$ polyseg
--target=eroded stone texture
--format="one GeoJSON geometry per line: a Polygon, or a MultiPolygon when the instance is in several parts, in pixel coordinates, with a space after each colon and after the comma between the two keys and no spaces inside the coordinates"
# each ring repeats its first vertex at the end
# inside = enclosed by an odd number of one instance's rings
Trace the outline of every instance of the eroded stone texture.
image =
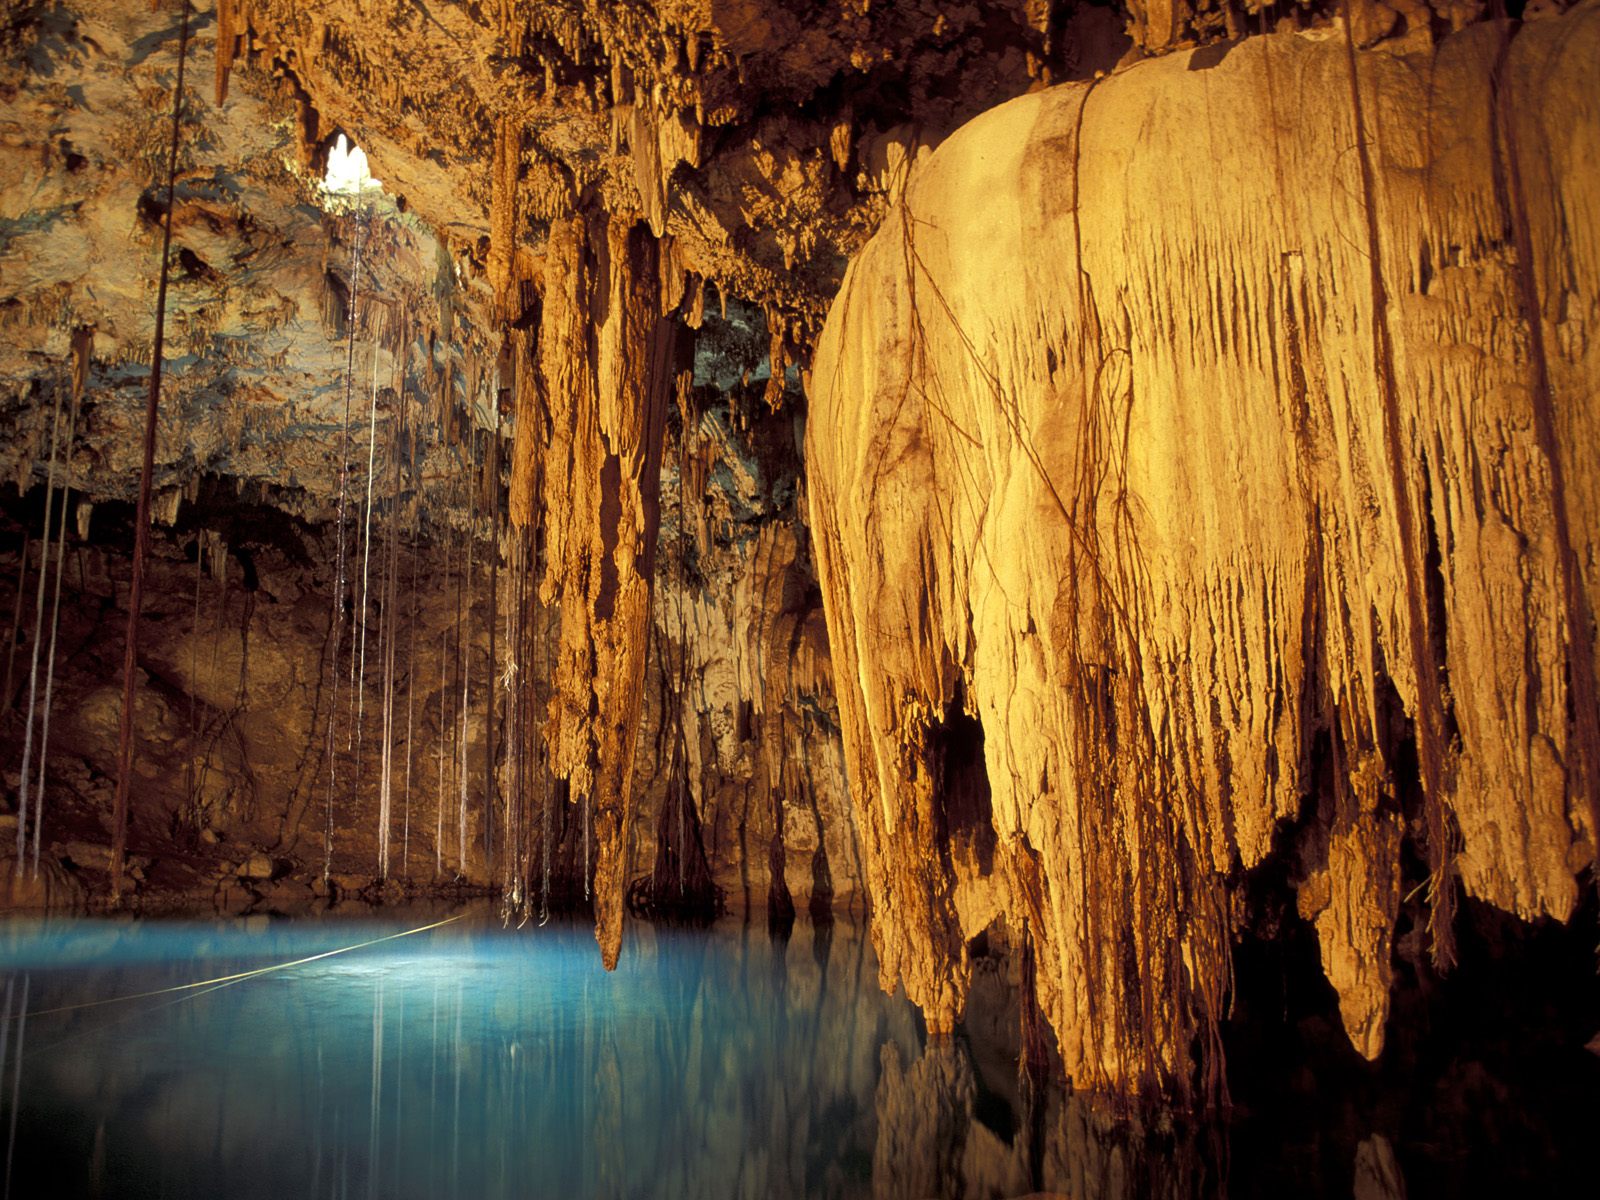
{"type": "Polygon", "coordinates": [[[1230,890],[1311,796],[1328,824],[1325,855],[1301,883],[1352,1040],[1369,1056],[1381,1046],[1402,832],[1439,862],[1435,913],[1452,884],[1526,917],[1569,915],[1594,839],[1592,602],[1596,592],[1595,337],[1600,260],[1588,223],[1556,216],[1593,210],[1600,116],[1587,76],[1600,48],[1600,7],[1524,26],[1478,25],[1435,46],[1422,37],[1351,57],[1342,35],[1256,37],[1218,54],[1180,54],[1005,104],[956,133],[914,174],[903,203],[852,267],[816,354],[807,445],[812,511],[850,771],[886,985],[902,981],[937,1030],[957,1019],[965,996],[966,941],[994,909],[1036,943],[1041,1004],[1081,1085],[1191,1093],[1190,1040],[1206,1054],[1228,985],[1230,890]],[[988,907],[961,898],[983,871],[957,850],[944,771],[962,712],[982,723],[982,761],[997,842],[988,907]]]}
{"type": "MultiPolygon", "coordinates": [[[[952,1027],[967,987],[964,939],[1003,915],[1032,946],[1045,1005],[1075,1071],[1092,1084],[1181,1088],[1180,1050],[1222,1011],[1235,878],[1292,833],[1302,902],[1360,1048],[1379,1047],[1407,841],[1476,894],[1524,915],[1568,912],[1592,843],[1581,798],[1594,779],[1561,715],[1593,710],[1567,647],[1586,638],[1600,478],[1552,449],[1593,444],[1594,194],[1573,182],[1593,154],[1594,103],[1562,82],[1594,60],[1592,5],[1518,34],[1502,64],[1499,26],[1432,49],[1429,38],[1476,18],[1477,3],[1349,2],[1357,44],[1407,37],[1362,61],[1363,149],[1329,2],[1277,9],[1183,1],[1113,10],[1034,0],[880,3],[347,0],[198,0],[174,218],[174,284],[155,508],[179,529],[157,574],[144,728],[154,772],[141,836],[193,807],[182,713],[207,704],[251,745],[226,765],[219,838],[304,848],[321,834],[295,774],[256,748],[311,739],[323,699],[306,697],[320,626],[272,606],[329,604],[351,323],[357,381],[377,381],[377,443],[418,452],[402,508],[418,515],[427,703],[465,692],[468,773],[530,797],[547,782],[527,712],[487,737],[485,692],[556,666],[532,691],[573,802],[544,790],[517,819],[550,817],[557,880],[588,879],[587,815],[600,846],[600,940],[614,960],[624,883],[646,867],[666,785],[648,739],[681,728],[697,819],[723,889],[780,909],[871,884],[886,983],[905,980],[937,1031],[952,1027]],[[206,540],[207,563],[261,551],[253,537],[188,511],[220,479],[232,496],[306,521],[315,560],[263,585],[254,616],[223,589],[222,674],[254,660],[244,707],[186,662],[187,538],[206,540]],[[760,397],[686,406],[664,487],[693,493],[654,565],[663,413],[686,394],[659,322],[698,327],[712,293],[763,315],[760,397]],[[747,469],[788,423],[802,410],[792,391],[844,268],[887,214],[816,371],[816,544],[771,474],[747,469]],[[341,130],[365,147],[391,198],[376,222],[321,212],[312,178],[341,130]],[[992,113],[931,159],[949,130],[1004,99],[1198,42],[1210,45],[992,113]],[[536,654],[519,663],[486,637],[523,600],[536,654]],[[507,543],[504,588],[544,580],[544,599],[504,591],[485,613],[486,547],[507,543]],[[466,624],[470,680],[433,678],[466,624]],[[810,586],[813,558],[827,570],[831,652],[810,586]],[[1320,26],[1315,37],[1231,42],[1272,24],[1320,26]],[[859,839],[840,819],[845,774],[858,786],[859,839]],[[1426,798],[1406,788],[1413,726],[1426,798]],[[479,599],[454,591],[473,553],[479,599]],[[509,536],[483,515],[504,494],[509,536]]],[[[14,6],[0,32],[0,292],[1,470],[32,496],[46,473],[49,408],[77,328],[96,326],[84,426],[64,473],[100,507],[132,495],[177,22],[173,7],[66,0],[14,6]]],[[[498,800],[483,786],[439,871],[485,884],[498,800]]],[[[57,775],[94,810],[106,714],[94,702],[57,775]]],[[[74,591],[78,631],[106,622],[120,559],[89,516],[72,548],[105,548],[102,587],[74,591]]],[[[362,776],[333,839],[340,864],[371,858],[373,779],[362,776]]],[[[444,707],[412,736],[452,762],[463,727],[444,707]]],[[[64,696],[103,684],[67,666],[64,696]]]]}
{"type": "MultiPolygon", "coordinates": [[[[637,771],[639,779],[664,778],[674,763],[674,739],[681,735],[685,777],[714,880],[732,909],[766,906],[772,915],[834,907],[859,911],[867,898],[845,783],[825,623],[804,527],[798,520],[800,469],[796,423],[785,414],[760,415],[748,426],[732,420],[713,378],[683,397],[669,432],[663,479],[661,560],[658,564],[654,637],[637,771]]],[[[635,871],[643,872],[657,855],[661,830],[639,821],[635,871]]],[[[761,407],[764,383],[754,380],[733,393],[744,401],[734,412],[761,407]]],[[[674,843],[696,831],[670,824],[664,835],[674,843]]]]}
{"type": "Polygon", "coordinates": [[[674,377],[674,327],[660,317],[655,241],[625,221],[603,222],[591,229],[577,219],[554,226],[547,258],[540,361],[552,414],[551,442],[546,454],[544,510],[548,538],[540,601],[561,611],[548,725],[551,769],[568,781],[592,824],[596,853],[594,892],[598,938],[608,967],[615,965],[620,946],[626,868],[624,843],[634,812],[631,770],[641,705],[659,510],[660,448],[666,407],[674,377]]]}
{"type": "MultiPolygon", "coordinates": [[[[873,150],[941,136],[992,103],[1021,93],[1064,63],[1065,52],[1050,32],[1051,5],[1025,0],[990,0],[958,7],[922,0],[893,4],[848,3],[801,10],[783,0],[641,2],[605,0],[467,5],[408,0],[222,0],[219,6],[218,81],[249,67],[278,79],[295,101],[298,151],[307,163],[318,162],[338,129],[357,131],[383,179],[451,237],[464,243],[510,231],[537,253],[547,225],[580,205],[641,218],[655,236],[672,235],[691,271],[772,308],[778,333],[796,348],[813,338],[846,258],[863,243],[881,214],[883,190],[870,165],[873,150]],[[515,220],[494,198],[508,177],[519,184],[515,220]]],[[[481,256],[504,254],[484,243],[481,256]]]]}
{"type": "MultiPolygon", "coordinates": [[[[342,464],[346,456],[346,591],[360,587],[369,432],[377,452],[363,766],[350,760],[350,675],[340,674],[333,872],[348,878],[377,871],[376,762],[383,554],[391,535],[408,543],[397,580],[402,601],[420,584],[419,614],[399,606],[398,700],[414,693],[413,729],[397,729],[392,846],[402,845],[405,740],[430,806],[403,877],[484,884],[503,878],[512,787],[527,793],[519,821],[549,816],[551,891],[567,904],[584,893],[583,807],[549,800],[543,761],[529,765],[544,730],[510,726],[510,683],[544,670],[563,627],[571,636],[559,694],[584,708],[601,692],[620,719],[600,776],[619,775],[632,753],[624,688],[595,677],[584,614],[607,590],[580,559],[615,540],[616,598],[628,615],[606,678],[637,679],[643,661],[650,568],[641,555],[656,526],[640,506],[656,475],[661,404],[654,398],[655,432],[627,424],[648,360],[636,352],[688,291],[681,257],[630,217],[572,216],[568,189],[544,190],[538,167],[522,169],[520,123],[503,116],[483,143],[469,137],[460,152],[485,154],[486,172],[449,175],[477,187],[468,201],[426,185],[447,178],[361,128],[385,193],[330,204],[301,160],[327,148],[333,130],[305,145],[310,98],[289,76],[238,70],[220,107],[211,97],[212,9],[203,3],[193,25],[177,186],[166,373],[155,471],[161,565],[152,570],[147,666],[168,690],[142,702],[139,757],[152,776],[134,820],[137,848],[224,858],[242,846],[274,846],[320,877],[326,788],[327,656],[342,464]],[[583,597],[569,612],[533,601],[536,657],[506,679],[511,639],[502,631],[491,661],[488,625],[515,605],[513,559],[583,597]],[[511,525],[497,606],[488,602],[495,495],[511,525]],[[458,822],[462,627],[467,632],[467,821],[458,822]],[[204,620],[190,620],[195,581],[169,561],[192,554],[205,545],[204,620]],[[192,751],[187,732],[189,707],[235,732],[192,751]],[[238,563],[248,557],[261,574],[247,620],[238,563]],[[217,689],[188,663],[197,640],[200,662],[243,687],[217,689]],[[294,561],[279,564],[270,526],[293,530],[294,561]],[[208,754],[208,796],[186,782],[192,759],[208,754]],[[444,851],[435,855],[435,791],[444,796],[444,851]],[[471,588],[464,588],[467,526],[476,529],[471,588]],[[489,681],[496,687],[496,737],[485,731],[489,681]],[[490,740],[496,748],[498,795],[485,782],[490,740]],[[396,449],[404,460],[397,500],[388,468],[396,449]],[[271,747],[294,747],[291,768],[271,747]],[[497,491],[495,459],[510,464],[497,491]]],[[[77,493],[67,555],[102,554],[104,579],[66,575],[64,639],[112,626],[123,520],[115,503],[133,495],[158,262],[160,177],[179,36],[174,12],[77,0],[70,5],[25,7],[5,30],[5,179],[0,184],[3,472],[19,484],[5,553],[34,525],[48,463],[52,397],[66,387],[74,330],[94,326],[94,357],[76,442],[56,471],[77,493]]],[[[758,561],[743,542],[718,565],[705,631],[757,626],[750,610],[810,571],[781,561],[803,535],[774,528],[758,561]]],[[[49,797],[83,813],[71,836],[96,839],[99,790],[69,781],[103,769],[114,726],[97,700],[92,729],[57,719],[49,797]]],[[[754,852],[756,900],[763,894],[771,838],[759,817],[736,837],[745,806],[774,803],[761,797],[723,801],[711,826],[712,865],[731,895],[754,852]]],[[[841,790],[831,781],[813,823],[804,811],[788,824],[795,895],[809,898],[813,838],[833,846],[836,867],[854,856],[841,790]]],[[[820,612],[811,610],[799,682],[783,703],[827,692],[820,612]]],[[[107,685],[86,670],[116,672],[97,656],[62,662],[57,706],[107,685]]],[[[704,772],[712,793],[755,778],[750,748],[736,752],[730,726],[717,732],[730,767],[704,772]]],[[[237,4],[217,12],[223,41],[269,65],[237,4]]],[[[737,713],[739,678],[715,674],[696,693],[705,711],[737,713]]],[[[796,715],[784,761],[836,761],[838,743],[823,721],[814,731],[820,755],[803,748],[796,715]]],[[[636,787],[641,825],[654,825],[665,785],[653,771],[636,787]]],[[[621,859],[605,880],[613,932],[628,865],[621,859]]],[[[524,893],[543,898],[542,853],[533,845],[524,893]]],[[[569,720],[577,774],[598,770],[569,720]]],[[[19,730],[24,697],[13,673],[8,723],[19,730]]],[[[697,654],[732,663],[738,652],[703,641],[697,654]]],[[[31,630],[34,569],[28,571],[23,626],[31,630]]],[[[461,119],[460,107],[429,110],[430,122],[461,119]]],[[[347,672],[351,621],[337,656],[347,672]]],[[[835,894],[856,894],[850,870],[835,894]]],[[[717,510],[720,474],[704,499],[717,510]]],[[[347,61],[336,37],[327,62],[347,61]]],[[[371,54],[400,52],[378,39],[371,54]]]]}

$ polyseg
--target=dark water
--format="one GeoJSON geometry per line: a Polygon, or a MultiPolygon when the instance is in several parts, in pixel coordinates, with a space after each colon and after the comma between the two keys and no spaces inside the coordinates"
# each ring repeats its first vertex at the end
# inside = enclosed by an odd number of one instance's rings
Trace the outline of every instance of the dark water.
{"type": "Polygon", "coordinates": [[[972,1019],[960,1037],[929,1041],[912,1006],[880,992],[865,932],[844,924],[773,942],[762,927],[724,926],[706,934],[632,925],[619,971],[606,974],[586,928],[505,931],[476,918],[231,982],[161,992],[380,938],[420,924],[275,923],[248,922],[12,924],[0,927],[0,1139],[6,1140],[9,1195],[52,1197],[1002,1197],[1045,1190],[1077,1197],[1268,1195],[1404,1196],[1413,1147],[1392,1145],[1366,1118],[1276,1111],[1226,1127],[1175,1130],[1156,1120],[1138,1134],[1085,1101],[1018,1085],[1014,1018],[1000,974],[979,972],[972,1019]]]}

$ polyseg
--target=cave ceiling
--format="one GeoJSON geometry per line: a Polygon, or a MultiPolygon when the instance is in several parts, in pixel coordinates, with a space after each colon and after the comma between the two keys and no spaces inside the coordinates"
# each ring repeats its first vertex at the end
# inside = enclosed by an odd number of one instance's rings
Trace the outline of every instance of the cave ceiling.
{"type": "MultiPolygon", "coordinates": [[[[909,166],[970,117],[1031,89],[1092,76],[1136,57],[1279,25],[1316,23],[1327,6],[1099,5],[1020,0],[789,3],[782,0],[567,0],[549,3],[452,3],[441,0],[197,0],[190,34],[175,209],[169,374],[157,458],[159,491],[170,510],[185,479],[202,472],[230,478],[309,518],[327,518],[337,475],[323,436],[340,419],[347,367],[381,382],[387,409],[409,375],[420,394],[447,393],[472,425],[514,421],[514,403],[498,399],[505,326],[535,320],[550,224],[577,212],[643,223],[663,242],[667,301],[695,325],[707,302],[724,315],[729,298],[759,310],[774,376],[806,364],[846,265],[887,214],[909,166]],[[369,220],[328,210],[316,184],[341,133],[363,148],[384,188],[369,220]],[[376,361],[355,364],[346,346],[353,291],[355,320],[376,361]]],[[[168,118],[181,32],[177,5],[55,0],[7,5],[0,84],[0,212],[0,396],[14,433],[0,470],[20,485],[45,469],[45,417],[26,398],[60,377],[72,328],[95,329],[91,400],[70,474],[76,487],[106,499],[132,495],[142,379],[150,356],[168,118]]],[[[1476,14],[1476,5],[1390,6],[1361,2],[1356,22],[1368,41],[1410,24],[1447,28],[1476,14]]],[[[424,445],[423,477],[436,492],[452,468],[424,445]]],[[[447,444],[459,433],[442,414],[434,420],[447,444]]]]}

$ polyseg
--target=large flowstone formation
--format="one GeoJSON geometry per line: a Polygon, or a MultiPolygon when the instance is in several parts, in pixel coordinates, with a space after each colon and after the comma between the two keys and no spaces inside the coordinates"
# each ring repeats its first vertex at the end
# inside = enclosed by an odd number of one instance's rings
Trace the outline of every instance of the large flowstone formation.
{"type": "Polygon", "coordinates": [[[1038,955],[1038,997],[1074,1078],[1089,1086],[1189,1094],[1214,1082],[1244,879],[1287,840],[1299,856],[1298,908],[1314,926],[1350,1039],[1370,1059],[1382,1049],[1396,922],[1416,855],[1435,959],[1448,965],[1455,887],[1526,918],[1570,915],[1593,851],[1597,808],[1594,613],[1600,481],[1587,453],[1600,433],[1595,214],[1600,10],[1590,3],[1550,23],[1479,25],[1451,38],[1356,51],[1340,33],[1267,37],[1178,55],[1010,102],[961,129],[933,155],[847,276],[815,357],[807,445],[812,518],[885,987],[902,981],[936,1028],[951,1028],[965,1004],[966,942],[1002,914],[1038,955]]]}

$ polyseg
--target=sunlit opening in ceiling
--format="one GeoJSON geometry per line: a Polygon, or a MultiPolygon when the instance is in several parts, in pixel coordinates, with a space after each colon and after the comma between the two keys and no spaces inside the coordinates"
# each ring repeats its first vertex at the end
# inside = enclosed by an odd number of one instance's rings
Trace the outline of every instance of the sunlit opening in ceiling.
{"type": "Polygon", "coordinates": [[[357,197],[372,191],[382,191],[381,183],[370,175],[367,157],[363,150],[349,141],[342,132],[328,154],[327,167],[322,184],[323,190],[333,196],[357,197]]]}

